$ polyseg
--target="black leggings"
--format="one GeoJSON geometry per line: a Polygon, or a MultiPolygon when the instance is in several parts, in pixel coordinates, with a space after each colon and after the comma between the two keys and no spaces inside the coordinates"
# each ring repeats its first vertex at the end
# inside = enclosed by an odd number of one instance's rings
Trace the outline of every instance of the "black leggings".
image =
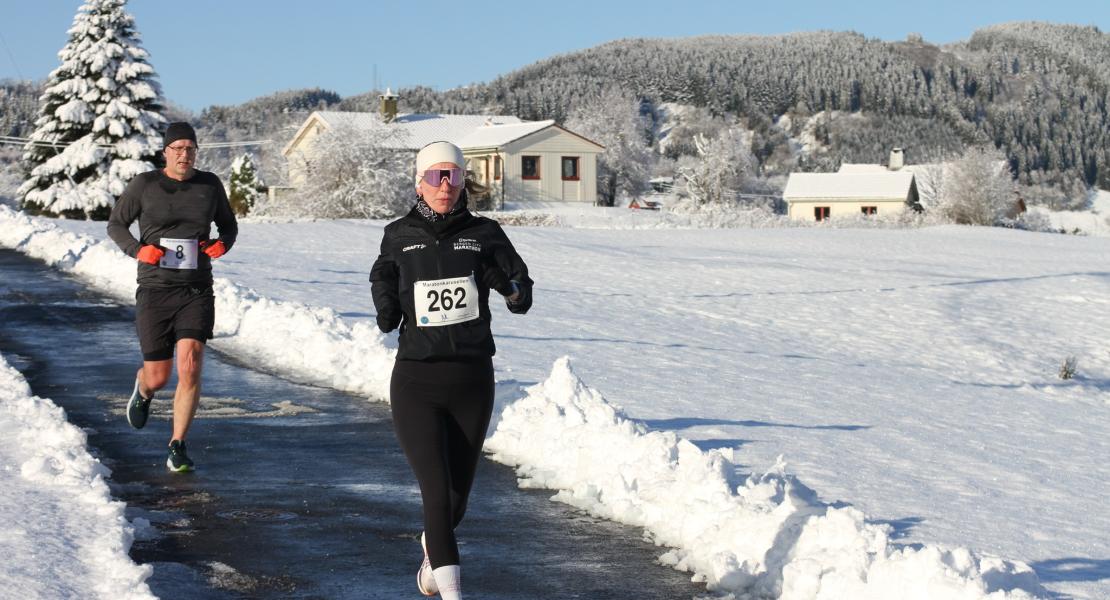
{"type": "Polygon", "coordinates": [[[492,360],[487,357],[474,360],[450,361],[395,361],[390,389],[394,429],[399,442],[418,481],[423,501],[425,537],[429,558],[433,568],[461,564],[454,529],[462,521],[493,407],[494,387],[492,360]]]}

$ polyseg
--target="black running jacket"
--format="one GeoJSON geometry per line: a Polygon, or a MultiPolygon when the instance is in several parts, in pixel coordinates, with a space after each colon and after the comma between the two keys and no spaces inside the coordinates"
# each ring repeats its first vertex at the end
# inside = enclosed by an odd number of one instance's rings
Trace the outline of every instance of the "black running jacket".
{"type": "Polygon", "coordinates": [[[496,221],[475,215],[466,210],[433,225],[414,208],[406,215],[385,227],[379,256],[371,269],[372,296],[377,312],[377,325],[384,333],[400,327],[398,360],[428,360],[494,356],[495,346],[490,327],[488,269],[499,269],[519,288],[520,296],[516,303],[506,303],[512,313],[523,314],[531,307],[532,282],[526,265],[496,221]],[[478,315],[465,321],[441,326],[421,325],[417,318],[417,299],[427,315],[445,308],[456,308],[472,301],[459,287],[436,288],[434,283],[454,280],[471,278],[478,293],[478,315]]]}

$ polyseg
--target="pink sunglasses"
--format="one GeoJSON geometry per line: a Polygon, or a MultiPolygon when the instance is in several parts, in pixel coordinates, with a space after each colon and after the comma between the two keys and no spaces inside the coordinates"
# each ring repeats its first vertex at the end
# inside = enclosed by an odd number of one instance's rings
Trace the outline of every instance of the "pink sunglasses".
{"type": "Polygon", "coordinates": [[[448,169],[429,169],[424,172],[422,179],[425,183],[434,187],[439,187],[444,179],[448,179],[450,187],[457,187],[461,186],[464,180],[464,171],[460,168],[456,167],[448,169]]]}

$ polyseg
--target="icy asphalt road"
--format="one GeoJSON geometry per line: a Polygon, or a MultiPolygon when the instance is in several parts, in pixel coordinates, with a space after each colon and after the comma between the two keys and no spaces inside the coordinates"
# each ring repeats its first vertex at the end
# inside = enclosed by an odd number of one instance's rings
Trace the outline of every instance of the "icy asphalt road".
{"type": "MultiPolygon", "coordinates": [[[[211,598],[386,599],[419,598],[414,577],[421,558],[419,494],[393,436],[388,407],[346,394],[292,383],[210,351],[206,355],[203,398],[188,444],[199,471],[190,475],[170,475],[164,466],[173,383],[156,398],[150,424],[139,432],[128,427],[122,413],[140,357],[133,329],[133,309],[86,290],[84,285],[16,252],[0,249],[0,351],[27,378],[34,392],[64,407],[72,423],[87,429],[91,451],[112,469],[113,495],[129,504],[129,519],[148,519],[130,553],[136,561],[155,565],[150,588],[164,598],[211,598]]],[[[644,541],[639,530],[596,519],[549,500],[549,492],[519,490],[512,470],[483,459],[465,523],[459,529],[466,597],[486,599],[682,599],[705,592],[685,575],[654,563],[661,550],[644,541]]]]}

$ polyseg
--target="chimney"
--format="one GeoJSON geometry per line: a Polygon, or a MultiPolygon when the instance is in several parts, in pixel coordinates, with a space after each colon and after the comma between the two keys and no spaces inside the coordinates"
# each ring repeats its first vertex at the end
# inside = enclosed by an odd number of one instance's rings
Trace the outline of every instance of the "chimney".
{"type": "Polygon", "coordinates": [[[904,165],[904,154],[902,148],[893,148],[890,153],[888,164],[888,169],[891,171],[899,171],[904,165]]]}
{"type": "Polygon", "coordinates": [[[397,114],[397,108],[398,96],[392,93],[391,89],[387,87],[386,92],[379,96],[380,102],[380,113],[384,122],[389,123],[393,121],[397,114]]]}

